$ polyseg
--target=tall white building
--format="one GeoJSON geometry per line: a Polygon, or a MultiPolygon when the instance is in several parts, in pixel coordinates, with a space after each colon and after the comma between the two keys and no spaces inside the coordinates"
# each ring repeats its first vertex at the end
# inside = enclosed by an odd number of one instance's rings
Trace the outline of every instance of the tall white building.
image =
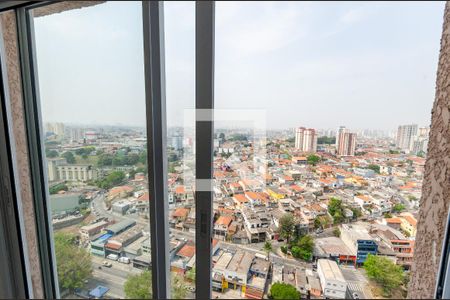
{"type": "Polygon", "coordinates": [[[348,131],[345,127],[340,127],[338,131],[339,134],[336,138],[336,154],[339,156],[354,156],[356,147],[356,133],[352,133],[348,131]]]}
{"type": "Polygon", "coordinates": [[[298,149],[303,152],[316,152],[317,150],[317,134],[315,130],[310,128],[309,129],[302,127],[300,127],[296,129],[295,136],[295,148],[298,149]]]}
{"type": "Polygon", "coordinates": [[[412,151],[413,145],[414,140],[418,133],[418,125],[416,124],[413,124],[409,125],[402,125],[398,127],[397,134],[397,147],[405,151],[412,151]]]}
{"type": "Polygon", "coordinates": [[[336,136],[336,150],[338,150],[339,144],[339,138],[341,134],[342,133],[347,131],[345,130],[347,130],[345,126],[341,126],[337,129],[336,136]]]}

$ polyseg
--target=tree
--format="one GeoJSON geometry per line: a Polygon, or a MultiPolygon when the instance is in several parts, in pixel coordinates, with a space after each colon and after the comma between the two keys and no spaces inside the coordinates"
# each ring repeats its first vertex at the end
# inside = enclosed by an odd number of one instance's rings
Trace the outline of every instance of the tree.
{"type": "Polygon", "coordinates": [[[114,186],[121,184],[125,178],[125,176],[124,172],[120,171],[114,171],[109,174],[109,175],[102,179],[97,182],[98,187],[105,189],[109,189],[114,186]]]}
{"type": "Polygon", "coordinates": [[[289,213],[286,213],[280,218],[279,223],[279,232],[282,237],[286,239],[288,245],[293,234],[295,227],[295,221],[293,215],[289,213]]]}
{"type": "Polygon", "coordinates": [[[124,291],[127,299],[152,299],[152,290],[151,286],[152,276],[150,271],[147,270],[137,275],[132,275],[128,277],[124,285],[124,291]]]}
{"type": "Polygon", "coordinates": [[[85,280],[91,277],[92,273],[92,266],[89,253],[84,249],[77,246],[77,239],[75,235],[61,232],[57,232],[54,239],[55,243],[55,250],[57,265],[57,270],[60,288],[63,290],[68,290],[71,292],[77,288],[83,288],[85,280]]]}
{"type": "Polygon", "coordinates": [[[387,212],[382,216],[385,218],[392,218],[393,217],[391,213],[387,212]]]}
{"type": "Polygon", "coordinates": [[[59,154],[58,153],[56,150],[52,150],[47,149],[45,150],[46,154],[46,157],[49,158],[53,158],[58,157],[59,154]]]}
{"type": "Polygon", "coordinates": [[[320,160],[320,157],[318,155],[312,154],[307,156],[307,160],[308,164],[315,166],[320,160]]]}
{"type": "Polygon", "coordinates": [[[52,196],[52,194],[56,194],[61,191],[67,191],[68,189],[67,185],[64,183],[60,183],[58,184],[53,186],[49,188],[49,192],[52,196]]]}
{"type": "Polygon", "coordinates": [[[269,259],[270,253],[272,250],[272,245],[270,241],[266,241],[264,245],[263,249],[267,254],[267,259],[269,259]]]}
{"type": "Polygon", "coordinates": [[[196,268],[194,267],[192,268],[186,272],[186,276],[185,274],[186,279],[190,280],[190,281],[194,282],[196,277],[196,268]]]}
{"type": "Polygon", "coordinates": [[[328,211],[332,217],[333,216],[334,216],[337,211],[341,211],[342,209],[342,202],[340,199],[333,197],[331,197],[329,202],[328,205],[328,211]]]}
{"type": "Polygon", "coordinates": [[[418,198],[413,195],[408,195],[408,200],[411,201],[416,201],[417,199],[418,198]]]}
{"type": "Polygon", "coordinates": [[[404,210],[405,208],[405,207],[402,203],[398,203],[394,205],[392,209],[393,212],[400,212],[404,210]]]}
{"type": "Polygon", "coordinates": [[[74,164],[76,162],[75,157],[73,153],[69,151],[68,151],[64,153],[63,152],[62,157],[66,159],[67,163],[72,164],[74,164]]]}
{"type": "Polygon", "coordinates": [[[314,220],[314,228],[317,229],[321,227],[322,225],[322,224],[319,217],[316,217],[314,220]]]}
{"type": "Polygon", "coordinates": [[[338,212],[337,210],[333,216],[333,224],[339,224],[343,222],[344,221],[344,217],[342,213],[342,210],[338,210],[338,212]]]}
{"type": "Polygon", "coordinates": [[[112,164],[113,156],[110,154],[102,154],[98,156],[97,166],[101,167],[106,166],[111,166],[112,164]]]}
{"type": "Polygon", "coordinates": [[[336,142],[336,137],[332,137],[322,136],[317,138],[317,144],[335,144],[336,142]]]}
{"type": "Polygon", "coordinates": [[[373,255],[369,254],[364,264],[364,268],[368,277],[376,282],[382,286],[385,296],[390,296],[392,291],[402,285],[404,281],[404,272],[401,266],[396,265],[389,259],[385,257],[373,255]]]}
{"type": "Polygon", "coordinates": [[[311,260],[313,253],[314,246],[314,242],[313,238],[309,235],[304,235],[298,240],[297,245],[292,247],[291,251],[294,257],[309,261],[311,260]],[[294,252],[298,252],[295,256],[294,252]],[[297,247],[299,249],[293,249],[297,247]]]}
{"type": "Polygon", "coordinates": [[[186,297],[187,291],[187,287],[182,277],[178,274],[172,273],[171,290],[171,298],[174,299],[185,299],[186,297]]]}
{"type": "Polygon", "coordinates": [[[375,164],[370,164],[367,168],[372,170],[378,174],[380,173],[380,166],[375,164]]]}
{"type": "Polygon", "coordinates": [[[336,226],[333,230],[333,234],[335,237],[339,237],[341,236],[341,232],[339,228],[337,227],[336,226]]]}
{"type": "Polygon", "coordinates": [[[295,287],[289,284],[285,283],[276,282],[271,286],[270,293],[270,298],[273,299],[300,299],[300,294],[295,287]]]}

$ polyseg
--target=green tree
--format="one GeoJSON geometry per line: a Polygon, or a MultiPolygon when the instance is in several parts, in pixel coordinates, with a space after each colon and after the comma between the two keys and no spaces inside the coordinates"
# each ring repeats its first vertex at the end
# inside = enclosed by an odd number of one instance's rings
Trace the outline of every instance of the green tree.
{"type": "Polygon", "coordinates": [[[124,172],[120,171],[114,171],[112,172],[104,178],[98,181],[97,184],[99,188],[108,189],[109,189],[114,186],[120,185],[123,181],[125,179],[125,175],[124,172]]]}
{"type": "Polygon", "coordinates": [[[270,253],[272,250],[272,245],[270,241],[266,241],[264,245],[263,249],[267,254],[267,259],[269,259],[270,253]]]}
{"type": "Polygon", "coordinates": [[[53,158],[58,157],[59,154],[58,153],[56,150],[52,150],[47,149],[45,150],[46,154],[46,157],[49,158],[53,158]]]}
{"type": "Polygon", "coordinates": [[[321,227],[322,225],[322,224],[319,217],[316,217],[314,220],[314,228],[317,229],[321,227]]]}
{"type": "Polygon", "coordinates": [[[64,183],[60,183],[58,184],[53,186],[49,188],[49,193],[52,194],[56,194],[61,191],[67,191],[68,189],[67,185],[64,183]]]}
{"type": "Polygon", "coordinates": [[[186,272],[186,276],[185,274],[186,279],[190,280],[190,281],[194,282],[196,277],[196,268],[194,267],[192,268],[186,272]]]}
{"type": "Polygon", "coordinates": [[[340,237],[341,233],[340,229],[337,227],[336,226],[333,230],[333,235],[336,237],[340,237]]]}
{"type": "Polygon", "coordinates": [[[413,195],[408,195],[408,200],[411,201],[416,201],[417,199],[418,198],[413,195]]]}
{"type": "Polygon", "coordinates": [[[75,154],[78,155],[82,156],[83,155],[88,155],[92,153],[94,150],[95,152],[95,147],[91,146],[87,146],[89,147],[83,147],[75,150],[75,154]]]}
{"type": "Polygon", "coordinates": [[[307,160],[308,164],[315,166],[320,160],[320,157],[318,155],[312,154],[307,156],[307,160]]]}
{"type": "Polygon", "coordinates": [[[334,216],[337,211],[342,211],[342,202],[340,199],[333,197],[331,197],[329,202],[328,205],[328,211],[331,216],[334,216]]]}
{"type": "Polygon", "coordinates": [[[279,223],[279,232],[282,238],[286,239],[286,243],[289,244],[291,238],[294,232],[295,226],[295,221],[293,215],[289,213],[286,213],[280,218],[279,223]]]}
{"type": "Polygon", "coordinates": [[[75,157],[73,153],[69,151],[68,151],[64,153],[63,152],[62,157],[66,159],[67,163],[72,164],[74,164],[76,162],[75,157]]]}
{"type": "Polygon", "coordinates": [[[297,289],[293,286],[289,284],[285,283],[276,282],[271,286],[270,293],[270,298],[273,299],[300,299],[300,294],[297,289]]]}
{"type": "Polygon", "coordinates": [[[54,237],[55,245],[55,250],[59,283],[61,290],[68,290],[71,292],[77,288],[83,288],[85,280],[91,277],[92,273],[92,266],[89,253],[84,249],[77,246],[76,243],[77,239],[75,235],[61,232],[57,232],[54,237]]]}
{"type": "Polygon", "coordinates": [[[396,289],[401,286],[404,281],[404,272],[401,266],[396,265],[389,259],[385,257],[373,255],[369,254],[364,264],[364,268],[368,277],[376,282],[382,286],[385,296],[389,297],[394,289],[396,289]]]}
{"type": "Polygon", "coordinates": [[[186,297],[187,291],[187,287],[185,283],[184,284],[184,279],[178,274],[172,273],[171,290],[171,298],[174,299],[185,299],[186,297]]]}
{"type": "Polygon", "coordinates": [[[111,166],[112,164],[113,156],[110,154],[102,154],[98,156],[97,166],[101,167],[106,166],[111,166]]]}
{"type": "Polygon", "coordinates": [[[382,216],[385,218],[392,218],[393,217],[391,213],[387,212],[382,216]]]}
{"type": "Polygon", "coordinates": [[[334,137],[321,136],[323,137],[318,137],[317,142],[317,144],[335,144],[336,142],[336,138],[334,137]]]}
{"type": "Polygon", "coordinates": [[[370,164],[367,168],[372,170],[378,174],[380,173],[380,166],[375,164],[370,164]]]}
{"type": "Polygon", "coordinates": [[[307,261],[311,260],[313,253],[314,246],[314,242],[313,238],[309,235],[303,235],[298,241],[296,246],[299,248],[298,254],[298,258],[300,258],[307,261]]]}
{"type": "Polygon", "coordinates": [[[392,209],[393,212],[400,212],[404,210],[405,208],[405,206],[403,204],[399,203],[398,203],[394,205],[392,209]]]}
{"type": "Polygon", "coordinates": [[[139,153],[139,162],[142,164],[146,164],[147,162],[147,151],[145,150],[139,153]]]}
{"type": "Polygon", "coordinates": [[[147,270],[137,275],[129,275],[124,285],[124,291],[127,299],[152,299],[152,287],[151,289],[152,276],[150,271],[147,270]]]}

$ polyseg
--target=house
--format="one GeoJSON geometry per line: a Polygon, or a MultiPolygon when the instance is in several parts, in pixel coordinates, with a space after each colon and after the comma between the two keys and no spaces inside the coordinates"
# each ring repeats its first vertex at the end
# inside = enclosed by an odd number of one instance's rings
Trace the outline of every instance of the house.
{"type": "Polygon", "coordinates": [[[249,273],[249,277],[245,291],[245,297],[251,299],[262,299],[264,295],[266,290],[267,282],[270,271],[271,262],[265,259],[258,257],[254,257],[250,267],[249,273]]]}
{"type": "Polygon", "coordinates": [[[221,240],[225,240],[227,236],[228,230],[228,229],[233,221],[233,218],[230,216],[220,216],[216,221],[214,224],[213,231],[214,238],[221,240]]]}
{"type": "Polygon", "coordinates": [[[417,221],[415,217],[412,214],[408,213],[402,213],[400,218],[402,223],[401,224],[400,226],[403,231],[409,236],[411,237],[415,237],[417,232],[417,221]]]}
{"type": "Polygon", "coordinates": [[[176,253],[171,260],[171,271],[180,273],[184,274],[190,264],[191,265],[195,260],[195,253],[196,249],[194,244],[193,242],[189,242],[185,244],[184,244],[176,253]]]}

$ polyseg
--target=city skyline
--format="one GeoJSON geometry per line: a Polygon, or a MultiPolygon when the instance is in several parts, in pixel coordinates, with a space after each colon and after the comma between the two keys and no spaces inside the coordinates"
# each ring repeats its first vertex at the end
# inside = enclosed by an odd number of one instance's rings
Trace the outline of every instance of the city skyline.
{"type": "MultiPolygon", "coordinates": [[[[393,130],[400,124],[416,123],[426,126],[430,123],[443,11],[443,2],[425,3],[411,3],[407,6],[397,3],[330,3],[326,5],[318,3],[218,3],[216,10],[216,108],[245,109],[267,109],[269,129],[291,128],[303,124],[313,128],[335,128],[344,123],[349,128],[366,128],[393,130]]],[[[142,45],[142,30],[140,4],[107,3],[96,6],[35,19],[37,55],[43,117],[45,121],[79,122],[84,123],[141,126],[145,125],[145,114],[142,45]]],[[[166,77],[168,126],[182,125],[183,110],[194,108],[194,3],[166,3],[166,77]]]]}

